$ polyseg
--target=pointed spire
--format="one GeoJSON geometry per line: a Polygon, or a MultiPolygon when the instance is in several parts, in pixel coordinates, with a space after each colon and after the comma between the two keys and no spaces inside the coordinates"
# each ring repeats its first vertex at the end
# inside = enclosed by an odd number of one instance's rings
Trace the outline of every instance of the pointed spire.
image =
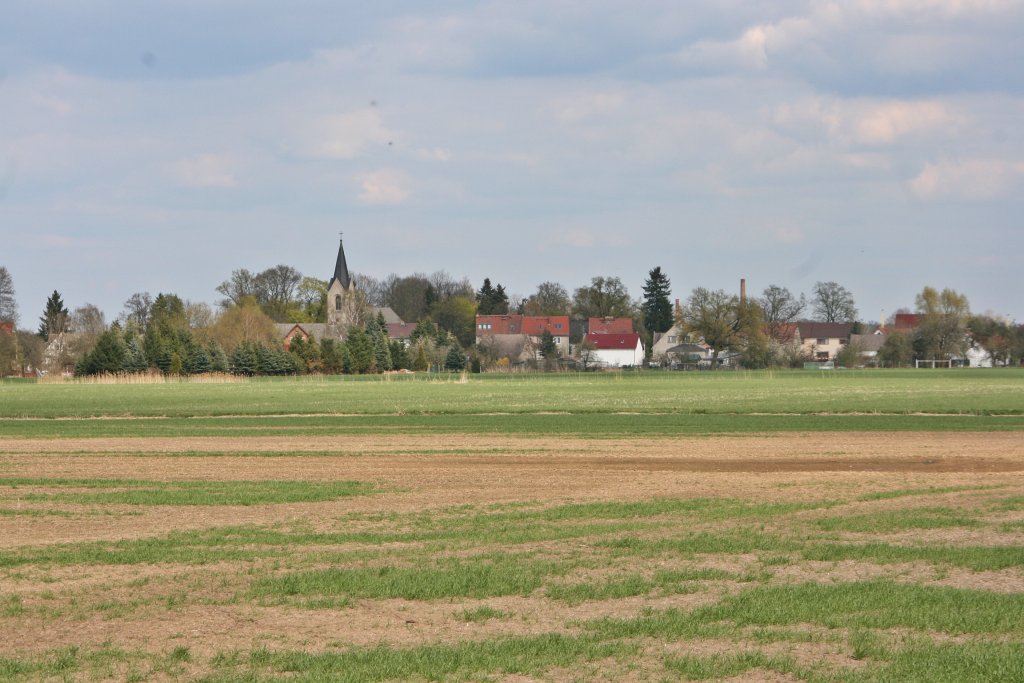
{"type": "Polygon", "coordinates": [[[339,242],[339,249],[334,274],[329,286],[333,284],[334,280],[338,280],[344,289],[348,289],[351,281],[348,269],[342,239],[339,242]]]}

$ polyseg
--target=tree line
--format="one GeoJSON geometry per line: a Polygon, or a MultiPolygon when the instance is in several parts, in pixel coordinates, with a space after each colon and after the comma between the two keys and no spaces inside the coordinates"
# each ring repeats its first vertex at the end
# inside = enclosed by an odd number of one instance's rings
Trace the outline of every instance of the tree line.
{"type": "MultiPolygon", "coordinates": [[[[182,300],[175,294],[138,292],[128,297],[118,318],[108,326],[101,310],[89,303],[69,311],[57,290],[46,300],[35,334],[12,327],[18,320],[13,284],[8,270],[0,266],[0,321],[10,321],[13,334],[0,335],[0,373],[9,374],[49,364],[83,373],[156,371],[174,374],[233,371],[240,374],[359,373],[406,369],[478,367],[500,361],[485,348],[475,346],[476,316],[515,313],[538,316],[567,316],[578,319],[627,316],[650,350],[655,335],[676,327],[686,339],[707,343],[715,359],[726,350],[737,353],[745,367],[798,365],[807,359],[804,351],[792,343],[798,319],[853,323],[855,333],[862,327],[852,291],[835,282],[817,282],[808,295],[770,284],[760,295],[745,299],[721,289],[694,288],[689,296],[672,304],[670,279],[660,266],[649,270],[640,298],[634,299],[618,276],[597,276],[571,292],[555,281],[541,282],[529,296],[518,296],[487,277],[478,289],[466,278],[457,279],[444,271],[377,278],[354,273],[362,315],[343,340],[294,339],[286,350],[274,323],[325,323],[327,281],[305,276],[290,266],[279,265],[260,272],[237,269],[215,289],[222,297],[216,307],[182,300]],[[384,319],[370,314],[372,307],[390,307],[404,320],[417,321],[410,346],[389,339],[384,319]],[[45,341],[65,340],[46,348],[45,341]]],[[[1024,329],[991,316],[971,314],[966,297],[956,292],[925,287],[914,303],[921,322],[911,334],[889,335],[878,356],[887,365],[907,365],[917,358],[941,358],[963,353],[971,338],[985,346],[997,361],[1008,364],[1024,356],[1024,329]]],[[[553,339],[540,339],[538,355],[550,359],[559,356],[553,339]]],[[[854,362],[859,349],[847,344],[845,361],[854,362]]],[[[582,341],[577,331],[571,341],[578,349],[582,341]]]]}

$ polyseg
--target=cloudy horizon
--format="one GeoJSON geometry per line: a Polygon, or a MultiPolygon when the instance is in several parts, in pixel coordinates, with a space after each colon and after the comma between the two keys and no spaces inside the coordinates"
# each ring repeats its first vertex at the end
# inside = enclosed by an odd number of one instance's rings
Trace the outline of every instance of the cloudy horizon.
{"type": "Polygon", "coordinates": [[[69,308],[94,303],[113,321],[132,292],[166,292],[213,305],[220,297],[214,289],[236,269],[262,270],[283,263],[325,280],[333,270],[338,234],[343,231],[350,268],[377,277],[444,270],[479,287],[485,277],[524,297],[546,280],[574,289],[599,276],[620,276],[636,299],[649,270],[660,265],[682,300],[697,286],[736,291],[742,277],[754,295],[772,283],[809,294],[816,281],[837,281],[852,291],[865,321],[908,307],[925,285],[966,293],[973,310],[1024,321],[1018,282],[1024,259],[1020,225],[1024,179],[1023,3],[1009,0],[862,0],[851,2],[647,2],[400,2],[368,6],[361,3],[159,2],[129,5],[99,0],[71,4],[42,2],[7,10],[0,31],[0,264],[12,273],[22,326],[32,330],[50,292],[58,290],[69,308]]]}

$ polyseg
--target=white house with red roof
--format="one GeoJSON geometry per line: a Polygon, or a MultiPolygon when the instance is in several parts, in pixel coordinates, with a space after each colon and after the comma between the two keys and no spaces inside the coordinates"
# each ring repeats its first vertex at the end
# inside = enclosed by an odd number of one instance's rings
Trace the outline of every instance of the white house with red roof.
{"type": "Polygon", "coordinates": [[[644,349],[640,335],[635,333],[623,334],[589,333],[586,337],[584,343],[593,349],[590,358],[590,362],[608,367],[641,366],[644,360],[644,349]]]}

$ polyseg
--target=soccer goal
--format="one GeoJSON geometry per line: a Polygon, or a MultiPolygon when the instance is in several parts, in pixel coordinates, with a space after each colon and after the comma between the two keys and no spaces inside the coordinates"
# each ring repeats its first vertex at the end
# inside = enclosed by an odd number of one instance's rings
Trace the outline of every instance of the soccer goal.
{"type": "Polygon", "coordinates": [[[951,360],[947,359],[917,359],[915,362],[915,368],[926,368],[930,369],[941,368],[952,368],[951,360]]]}

